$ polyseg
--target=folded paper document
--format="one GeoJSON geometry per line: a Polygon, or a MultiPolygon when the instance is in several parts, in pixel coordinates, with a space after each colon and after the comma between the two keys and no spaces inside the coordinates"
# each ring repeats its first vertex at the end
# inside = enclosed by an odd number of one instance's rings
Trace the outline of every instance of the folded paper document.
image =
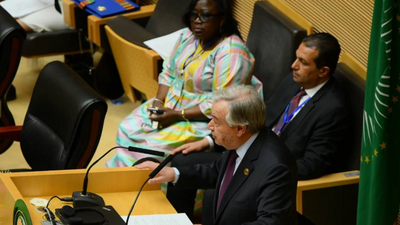
{"type": "MultiPolygon", "coordinates": [[[[192,225],[192,223],[185,213],[180,213],[178,214],[164,214],[148,215],[144,215],[130,216],[129,223],[128,225],[139,225],[143,224],[150,225],[192,225]]],[[[125,222],[127,218],[126,216],[122,216],[122,218],[125,222]]]]}

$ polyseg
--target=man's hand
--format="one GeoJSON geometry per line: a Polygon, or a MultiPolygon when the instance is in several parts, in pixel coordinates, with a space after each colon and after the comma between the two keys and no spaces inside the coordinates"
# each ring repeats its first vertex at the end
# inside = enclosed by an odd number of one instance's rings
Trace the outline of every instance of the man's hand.
{"type": "MultiPolygon", "coordinates": [[[[174,170],[172,168],[168,167],[164,167],[156,176],[148,181],[149,185],[150,184],[164,183],[174,181],[176,175],[174,170]]],[[[135,168],[141,169],[145,169],[145,168],[149,169],[153,171],[153,170],[160,164],[149,161],[146,161],[142,163],[135,166],[135,168]]]]}
{"type": "Polygon", "coordinates": [[[204,139],[197,141],[189,143],[182,145],[174,150],[173,150],[172,154],[175,155],[180,152],[182,152],[182,154],[187,154],[191,152],[198,152],[207,150],[209,147],[209,143],[207,139],[205,137],[204,139]]]}

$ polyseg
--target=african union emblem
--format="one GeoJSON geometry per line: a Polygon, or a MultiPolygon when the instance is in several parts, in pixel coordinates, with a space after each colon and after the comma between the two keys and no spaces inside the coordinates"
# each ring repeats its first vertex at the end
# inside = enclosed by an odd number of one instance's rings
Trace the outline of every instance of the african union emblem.
{"type": "Polygon", "coordinates": [[[388,141],[388,135],[385,135],[388,130],[389,117],[394,113],[395,106],[398,101],[398,95],[400,90],[399,79],[399,75],[393,72],[391,67],[393,50],[392,47],[395,40],[393,40],[393,33],[398,31],[393,29],[393,12],[394,8],[391,7],[384,11],[383,20],[380,27],[381,33],[378,43],[379,46],[374,58],[375,65],[370,66],[371,62],[369,60],[367,83],[367,90],[365,97],[366,98],[364,110],[363,133],[363,152],[361,156],[361,161],[368,164],[372,162],[378,157],[380,152],[384,151],[387,147],[388,141]]]}
{"type": "Polygon", "coordinates": [[[399,100],[400,92],[400,17],[398,8],[400,0],[383,0],[374,2],[374,8],[368,59],[366,89],[364,107],[363,136],[361,154],[359,189],[357,216],[357,225],[400,225],[399,211],[400,195],[400,104],[399,100]]]}

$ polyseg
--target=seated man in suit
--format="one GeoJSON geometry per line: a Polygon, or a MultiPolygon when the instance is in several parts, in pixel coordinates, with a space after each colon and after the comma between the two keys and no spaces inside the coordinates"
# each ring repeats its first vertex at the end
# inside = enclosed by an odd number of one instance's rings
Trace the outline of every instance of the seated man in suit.
{"type": "Polygon", "coordinates": [[[346,154],[339,151],[345,148],[348,141],[350,127],[349,112],[346,106],[346,101],[344,93],[338,85],[333,75],[336,68],[338,59],[340,52],[340,46],[337,40],[331,35],[327,33],[317,33],[304,38],[296,52],[296,59],[292,65],[293,73],[286,77],[270,99],[266,103],[268,109],[266,115],[266,124],[276,132],[285,143],[294,155],[297,160],[298,173],[299,180],[313,179],[332,172],[332,165],[338,160],[338,157],[342,157],[346,154]],[[301,100],[295,105],[293,113],[288,113],[291,100],[297,96],[301,100]],[[287,119],[282,122],[282,117],[287,119]],[[301,98],[299,95],[304,94],[301,98]]]}
{"type": "MultiPolygon", "coordinates": [[[[238,224],[270,224],[289,225],[296,224],[296,207],[295,209],[297,182],[297,172],[295,160],[290,152],[280,139],[270,129],[265,126],[265,106],[262,99],[254,88],[250,86],[238,85],[213,93],[212,118],[208,126],[216,143],[227,149],[215,162],[175,168],[167,167],[162,169],[157,177],[150,179],[148,183],[174,182],[175,187],[206,188],[216,188],[217,192],[214,199],[213,216],[215,225],[238,224]]],[[[149,168],[154,170],[158,164],[148,161],[136,166],[138,168],[149,168]]]]}
{"type": "MultiPolygon", "coordinates": [[[[298,179],[302,180],[316,178],[328,173],[332,172],[332,165],[339,160],[339,156],[346,156],[339,151],[345,147],[349,137],[350,122],[344,94],[338,86],[333,75],[336,67],[340,52],[340,46],[336,38],[327,33],[317,33],[304,38],[296,52],[296,59],[292,65],[293,73],[289,74],[275,91],[274,95],[266,101],[266,125],[276,132],[295,156],[298,169],[298,179]],[[294,112],[289,112],[291,99],[299,93],[301,88],[306,93],[300,97],[300,101],[294,108],[294,112]]],[[[172,165],[186,165],[210,160],[220,154],[216,151],[212,152],[199,152],[209,148],[214,143],[204,139],[199,141],[186,144],[179,147],[174,152],[181,152],[185,155],[179,155],[173,160],[172,165]]],[[[172,186],[167,193],[168,198],[178,212],[186,212],[189,216],[193,210],[195,190],[175,190],[172,186]]]]}

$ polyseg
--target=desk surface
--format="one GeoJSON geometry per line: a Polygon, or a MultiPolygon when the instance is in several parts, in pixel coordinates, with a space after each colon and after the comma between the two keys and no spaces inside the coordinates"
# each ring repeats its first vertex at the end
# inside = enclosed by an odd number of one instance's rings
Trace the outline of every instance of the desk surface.
{"type": "MultiPolygon", "coordinates": [[[[87,170],[64,170],[60,171],[28,172],[19,173],[0,174],[0,224],[12,224],[12,220],[15,200],[21,199],[25,202],[34,225],[40,225],[43,218],[44,214],[36,210],[36,206],[30,204],[30,200],[34,198],[43,198],[48,200],[55,195],[62,197],[71,197],[73,191],[81,191],[83,179],[87,170]]],[[[139,188],[147,178],[150,170],[140,170],[130,167],[125,168],[107,168],[94,169],[90,171],[88,191],[95,193],[103,197],[106,205],[112,205],[121,216],[127,215],[137,195],[139,188]]],[[[164,193],[160,189],[160,185],[152,185],[146,184],[140,195],[133,211],[131,215],[160,214],[167,214],[176,213],[175,209],[171,205],[166,198],[164,193]]],[[[49,208],[54,212],[55,209],[71,203],[62,202],[55,197],[50,203],[49,208]]]]}
{"type": "MultiPolygon", "coordinates": [[[[87,19],[88,25],[88,39],[92,41],[96,45],[101,47],[101,35],[100,33],[102,28],[108,20],[112,19],[118,16],[122,16],[126,17],[131,20],[141,18],[150,17],[154,11],[156,4],[147,5],[141,6],[140,10],[138,11],[121,14],[104,18],[100,18],[93,15],[89,15],[87,19]]],[[[75,11],[74,11],[77,6],[72,0],[63,0],[63,10],[64,20],[66,24],[73,28],[76,28],[75,19],[75,11]]]]}

